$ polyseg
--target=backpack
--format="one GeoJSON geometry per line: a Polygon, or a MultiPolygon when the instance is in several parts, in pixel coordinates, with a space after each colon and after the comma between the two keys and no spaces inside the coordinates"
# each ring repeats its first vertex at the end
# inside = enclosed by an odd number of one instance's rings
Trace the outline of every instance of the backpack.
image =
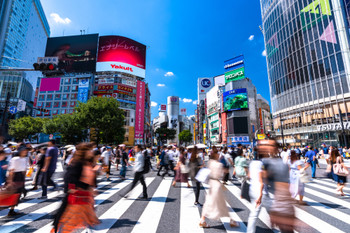
{"type": "Polygon", "coordinates": [[[148,153],[146,149],[143,154],[144,156],[144,164],[143,173],[145,174],[149,172],[150,170],[151,165],[150,156],[149,157],[148,153]]]}
{"type": "Polygon", "coordinates": [[[225,168],[228,167],[227,164],[227,162],[224,155],[221,155],[219,160],[220,164],[221,162],[225,168]]]}
{"type": "Polygon", "coordinates": [[[232,158],[232,161],[235,161],[236,156],[237,158],[237,154],[233,149],[230,154],[232,158]]]}

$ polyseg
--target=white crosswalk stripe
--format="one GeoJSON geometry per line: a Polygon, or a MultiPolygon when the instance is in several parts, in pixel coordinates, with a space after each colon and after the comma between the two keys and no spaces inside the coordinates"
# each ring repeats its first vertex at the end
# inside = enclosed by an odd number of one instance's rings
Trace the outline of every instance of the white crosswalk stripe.
{"type": "MultiPolygon", "coordinates": [[[[171,186],[172,178],[161,179],[152,176],[146,178],[147,186],[152,185],[154,190],[147,203],[139,210],[139,214],[131,221],[135,222],[124,232],[131,232],[136,233],[147,232],[154,233],[159,232],[159,228],[166,213],[164,213],[168,204],[168,196],[172,194],[173,196],[176,189],[178,197],[174,200],[179,209],[175,209],[173,215],[178,215],[179,222],[178,229],[170,230],[166,233],[179,232],[183,233],[192,232],[206,232],[198,226],[201,214],[199,208],[194,205],[195,196],[193,188],[187,188],[187,183],[181,183],[180,187],[174,188],[171,186]]],[[[326,232],[348,232],[350,225],[347,220],[350,216],[350,203],[347,199],[335,195],[336,183],[330,180],[324,179],[318,179],[306,185],[304,201],[308,203],[306,207],[295,206],[296,214],[297,219],[311,229],[300,230],[300,232],[326,232]],[[330,218],[335,219],[337,222],[329,222],[330,218]]],[[[103,211],[98,216],[101,223],[89,231],[98,233],[116,232],[119,227],[123,227],[123,223],[119,221],[126,214],[130,213],[129,210],[131,206],[137,206],[140,202],[135,201],[142,193],[142,185],[138,184],[128,198],[116,198],[119,191],[126,188],[131,184],[132,179],[117,182],[118,178],[111,178],[110,182],[100,177],[98,187],[100,193],[95,198],[95,206],[97,211],[103,211]],[[117,199],[115,203],[105,204],[112,198],[117,199]],[[106,190],[105,186],[109,186],[106,190]]],[[[33,224],[38,220],[54,212],[60,205],[60,199],[63,195],[62,190],[48,193],[48,200],[37,199],[41,193],[41,189],[28,193],[27,199],[23,200],[15,209],[24,213],[12,219],[6,217],[8,209],[0,210],[0,233],[20,232],[27,226],[31,224],[32,229],[34,225],[35,233],[44,233],[49,232],[52,228],[52,220],[46,220],[38,225],[33,224]]],[[[231,201],[226,202],[231,218],[240,223],[239,228],[231,228],[229,224],[229,218],[222,218],[218,224],[223,226],[219,232],[246,232],[246,227],[247,216],[239,212],[234,212],[235,206],[229,206],[232,201],[239,203],[247,211],[251,208],[251,204],[245,200],[240,198],[240,188],[231,183],[226,186],[228,197],[231,201]]],[[[270,220],[269,215],[266,208],[262,208],[259,218],[261,220],[260,227],[271,229],[270,220]]],[[[204,189],[201,193],[202,196],[209,191],[209,185],[203,184],[204,189]]],[[[55,182],[61,186],[63,182],[62,178],[56,178],[55,182]]],[[[279,232],[279,229],[272,229],[273,232],[279,232]]],[[[28,185],[31,185],[31,181],[27,180],[28,185]]],[[[167,221],[172,221],[172,219],[167,219],[167,221]]],[[[348,186],[345,190],[349,190],[348,186]]]]}

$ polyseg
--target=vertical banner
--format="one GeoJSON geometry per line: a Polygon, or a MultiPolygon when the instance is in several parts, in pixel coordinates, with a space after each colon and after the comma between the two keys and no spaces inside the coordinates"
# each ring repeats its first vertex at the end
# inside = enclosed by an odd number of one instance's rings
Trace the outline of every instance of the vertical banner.
{"type": "Polygon", "coordinates": [[[203,144],[206,144],[206,136],[207,132],[206,123],[204,123],[203,126],[203,144]]]}
{"type": "Polygon", "coordinates": [[[223,144],[226,144],[227,142],[227,113],[225,112],[223,112],[221,116],[222,128],[222,140],[223,144]]]}
{"type": "Polygon", "coordinates": [[[78,94],[78,98],[77,100],[83,103],[86,103],[88,99],[89,83],[89,79],[87,78],[82,78],[84,79],[79,79],[78,94]]]}
{"type": "Polygon", "coordinates": [[[137,97],[136,104],[135,123],[135,137],[136,141],[142,142],[144,131],[144,121],[145,101],[145,82],[139,81],[137,81],[137,97]]]}
{"type": "Polygon", "coordinates": [[[197,124],[193,123],[193,134],[194,140],[193,141],[195,145],[196,143],[196,125],[197,124]]]}
{"type": "Polygon", "coordinates": [[[17,107],[18,111],[25,111],[26,103],[26,102],[20,99],[18,101],[17,107]]]}
{"type": "Polygon", "coordinates": [[[263,134],[264,134],[264,129],[262,115],[262,108],[259,108],[259,114],[260,128],[260,133],[263,134]]]}

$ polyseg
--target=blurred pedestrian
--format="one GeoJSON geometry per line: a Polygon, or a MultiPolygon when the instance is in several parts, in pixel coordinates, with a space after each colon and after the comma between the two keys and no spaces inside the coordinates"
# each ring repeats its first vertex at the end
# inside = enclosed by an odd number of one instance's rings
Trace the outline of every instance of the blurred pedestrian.
{"type": "Polygon", "coordinates": [[[291,151],[290,171],[290,190],[292,198],[296,198],[299,194],[299,204],[302,205],[306,205],[306,202],[303,201],[305,185],[304,184],[301,180],[300,178],[301,174],[307,167],[303,167],[303,161],[299,160],[297,155],[295,151],[291,151]]]}
{"type": "Polygon", "coordinates": [[[51,233],[61,232],[62,233],[75,232],[79,229],[89,228],[100,223],[94,210],[94,188],[96,185],[96,173],[94,169],[95,163],[95,158],[94,153],[90,145],[83,143],[77,146],[72,162],[68,167],[64,177],[65,185],[65,196],[63,199],[62,203],[55,216],[53,226],[51,233]]]}
{"type": "Polygon", "coordinates": [[[107,181],[110,181],[110,178],[109,178],[111,174],[110,169],[111,171],[111,162],[112,158],[111,147],[107,146],[101,156],[101,158],[103,162],[103,169],[106,174],[107,181]]]}
{"type": "Polygon", "coordinates": [[[157,175],[163,177],[167,174],[168,174],[169,166],[169,159],[168,154],[166,150],[166,146],[163,146],[163,149],[159,157],[159,166],[160,164],[157,175]],[[160,175],[160,171],[162,170],[163,167],[165,170],[165,172],[161,175],[160,175]]]}
{"type": "Polygon", "coordinates": [[[305,155],[305,161],[310,164],[312,172],[312,178],[316,178],[316,167],[317,163],[316,158],[317,160],[316,155],[314,151],[312,146],[309,146],[308,149],[307,153],[305,155]]]}
{"type": "Polygon", "coordinates": [[[40,176],[42,168],[44,167],[45,157],[47,149],[45,146],[44,148],[40,148],[39,152],[36,157],[36,171],[32,184],[33,184],[33,188],[29,191],[37,190],[38,188],[38,180],[40,176]]]}
{"type": "Polygon", "coordinates": [[[245,179],[248,172],[248,165],[247,160],[241,152],[235,159],[234,161],[234,165],[235,165],[233,174],[242,184],[245,179]]]}
{"type": "MultiPolygon", "coordinates": [[[[219,162],[219,156],[217,148],[213,146],[212,150],[211,157],[208,163],[208,167],[210,170],[210,178],[209,183],[210,189],[206,197],[205,202],[203,207],[201,220],[199,224],[201,228],[207,228],[211,227],[206,223],[206,218],[213,219],[219,219],[223,217],[230,217],[227,205],[226,204],[226,198],[224,194],[224,187],[220,180],[224,175],[222,163],[219,162]]],[[[230,219],[230,227],[239,227],[239,224],[232,219],[230,219]]]]}
{"type": "Polygon", "coordinates": [[[342,196],[345,196],[343,189],[344,188],[347,181],[347,175],[349,172],[346,166],[345,165],[342,157],[337,149],[333,149],[331,152],[331,155],[329,160],[330,162],[331,167],[331,171],[330,175],[333,180],[338,183],[337,184],[336,193],[342,196]],[[348,173],[346,174],[335,174],[338,172],[334,171],[334,165],[339,166],[341,166],[344,171],[348,173]]]}
{"type": "Polygon", "coordinates": [[[234,163],[233,162],[231,156],[228,152],[228,148],[226,146],[225,149],[224,147],[220,153],[220,156],[219,161],[223,164],[224,174],[223,180],[223,184],[226,185],[229,178],[230,166],[233,166],[234,163]]]}
{"type": "Polygon", "coordinates": [[[187,183],[187,187],[191,187],[188,180],[189,168],[189,167],[186,161],[186,156],[185,149],[182,147],[179,148],[180,157],[179,155],[179,160],[176,166],[176,175],[172,185],[173,186],[175,187],[177,182],[187,183]]]}
{"type": "Polygon", "coordinates": [[[48,142],[48,148],[46,152],[45,157],[44,165],[41,171],[40,175],[38,179],[38,184],[42,186],[42,197],[38,198],[40,199],[46,199],[47,197],[47,186],[52,186],[54,187],[50,190],[52,191],[56,189],[57,188],[56,184],[52,181],[52,177],[56,169],[58,156],[58,148],[56,147],[56,143],[54,139],[53,139],[48,142]]]}
{"type": "Polygon", "coordinates": [[[6,181],[6,175],[8,166],[8,162],[6,158],[6,154],[4,150],[0,150],[0,189],[6,181]]]}
{"type": "Polygon", "coordinates": [[[126,178],[126,174],[128,163],[128,157],[127,150],[125,145],[121,146],[121,166],[122,166],[120,170],[120,175],[121,179],[125,179],[126,178]]]}

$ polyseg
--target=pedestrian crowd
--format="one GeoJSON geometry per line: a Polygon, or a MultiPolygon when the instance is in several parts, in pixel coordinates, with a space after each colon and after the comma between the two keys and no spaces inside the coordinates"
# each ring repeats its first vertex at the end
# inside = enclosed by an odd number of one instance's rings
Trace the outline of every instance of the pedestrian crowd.
{"type": "MultiPolygon", "coordinates": [[[[303,200],[305,183],[310,182],[311,178],[316,178],[316,168],[318,164],[318,159],[323,158],[327,161],[327,177],[333,179],[338,185],[335,191],[341,196],[345,195],[343,189],[347,180],[348,170],[344,163],[344,158],[349,151],[345,148],[335,148],[324,145],[319,150],[309,146],[302,149],[288,146],[280,150],[275,140],[260,140],[256,148],[244,147],[240,144],[234,148],[223,147],[201,148],[194,146],[186,148],[169,145],[156,148],[149,146],[145,148],[139,145],[132,147],[107,145],[100,147],[93,143],[82,143],[75,146],[71,145],[59,149],[56,145],[55,140],[50,140],[47,145],[35,149],[29,144],[20,143],[15,146],[0,147],[0,205],[9,207],[8,218],[18,215],[14,208],[26,197],[27,192],[42,188],[42,194],[40,199],[48,199],[48,186],[53,186],[49,191],[53,191],[59,188],[52,180],[59,157],[63,158],[65,168],[62,204],[57,211],[54,218],[52,232],[73,232],[78,229],[91,228],[100,223],[96,215],[94,207],[94,198],[97,186],[97,176],[105,176],[107,181],[111,181],[111,167],[115,166],[119,178],[125,180],[128,168],[132,165],[134,179],[131,184],[120,196],[127,198],[139,181],[142,185],[143,191],[141,198],[148,200],[147,186],[144,178],[150,171],[154,171],[162,180],[167,176],[174,177],[172,186],[176,187],[177,183],[186,183],[188,188],[193,188],[195,194],[194,205],[203,206],[199,227],[209,228],[208,218],[216,220],[225,217],[230,217],[226,199],[226,186],[230,180],[241,183],[241,197],[250,201],[251,205],[247,228],[247,232],[255,232],[258,218],[263,206],[267,209],[273,226],[277,226],[281,232],[293,232],[296,225],[294,205],[308,205],[303,200]],[[209,191],[203,204],[199,202],[201,183],[209,184],[209,191]],[[26,177],[33,177],[32,189],[26,191],[25,184],[26,177]],[[307,174],[309,166],[311,170],[311,177],[307,174]]],[[[230,218],[230,227],[239,227],[239,223],[230,218]]]]}

